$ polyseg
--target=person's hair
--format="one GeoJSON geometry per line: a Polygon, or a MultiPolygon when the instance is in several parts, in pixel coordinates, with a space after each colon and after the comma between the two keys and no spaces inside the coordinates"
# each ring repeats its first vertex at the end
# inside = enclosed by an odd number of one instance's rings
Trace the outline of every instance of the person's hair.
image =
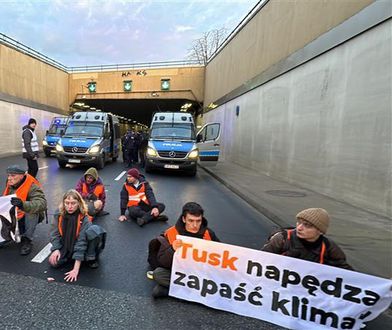
{"type": "Polygon", "coordinates": [[[28,122],[28,125],[35,124],[37,124],[36,120],[34,118],[30,118],[28,122]]]}
{"type": "Polygon", "coordinates": [[[203,209],[198,203],[194,202],[188,202],[183,206],[182,211],[182,216],[184,217],[188,214],[190,214],[196,216],[204,216],[204,211],[203,209]]]}
{"type": "Polygon", "coordinates": [[[88,209],[87,205],[80,194],[76,190],[72,189],[70,189],[63,195],[62,200],[62,201],[59,206],[59,210],[62,216],[63,215],[66,213],[64,202],[68,197],[72,197],[73,199],[77,200],[78,204],[79,212],[84,215],[87,215],[88,211],[88,209]]]}

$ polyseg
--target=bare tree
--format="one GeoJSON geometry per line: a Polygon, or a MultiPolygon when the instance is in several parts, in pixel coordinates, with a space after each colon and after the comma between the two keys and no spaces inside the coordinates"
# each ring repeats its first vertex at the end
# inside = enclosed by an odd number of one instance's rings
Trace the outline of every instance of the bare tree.
{"type": "Polygon", "coordinates": [[[225,39],[228,33],[228,29],[224,28],[216,29],[204,33],[201,38],[194,40],[192,46],[189,50],[188,58],[193,60],[197,60],[199,64],[206,65],[209,59],[217,50],[225,39]]]}

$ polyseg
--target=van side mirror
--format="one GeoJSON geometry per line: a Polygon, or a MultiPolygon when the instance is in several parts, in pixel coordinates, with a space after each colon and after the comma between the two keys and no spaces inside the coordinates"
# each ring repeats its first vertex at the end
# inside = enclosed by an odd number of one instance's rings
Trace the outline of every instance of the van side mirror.
{"type": "Polygon", "coordinates": [[[48,129],[47,131],[46,129],[46,135],[50,134],[49,133],[48,129]]]}
{"type": "Polygon", "coordinates": [[[60,136],[64,135],[65,130],[63,129],[61,129],[60,132],[60,136]]]}
{"type": "Polygon", "coordinates": [[[197,137],[196,141],[198,142],[202,142],[203,139],[202,134],[198,134],[197,137]]]}

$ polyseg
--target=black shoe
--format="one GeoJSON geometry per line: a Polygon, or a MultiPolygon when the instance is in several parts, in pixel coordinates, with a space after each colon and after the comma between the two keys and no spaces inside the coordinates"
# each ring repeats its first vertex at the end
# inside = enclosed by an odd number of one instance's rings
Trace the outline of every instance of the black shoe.
{"type": "Polygon", "coordinates": [[[164,221],[164,222],[168,221],[168,217],[166,215],[162,214],[160,215],[155,219],[158,221],[164,221]]]}
{"type": "Polygon", "coordinates": [[[152,294],[153,298],[156,298],[167,297],[169,293],[169,288],[163,286],[159,284],[157,284],[153,289],[152,294]]]}
{"type": "Polygon", "coordinates": [[[146,221],[142,218],[137,218],[137,224],[141,227],[143,227],[146,223],[146,221]]]}
{"type": "Polygon", "coordinates": [[[20,255],[24,255],[23,256],[30,254],[32,249],[32,241],[28,238],[26,237],[22,237],[22,239],[20,251],[20,255]]]}
{"type": "Polygon", "coordinates": [[[102,210],[100,211],[96,214],[96,217],[100,217],[105,216],[111,214],[109,212],[102,210]]]}
{"type": "Polygon", "coordinates": [[[95,269],[99,267],[99,263],[98,260],[94,259],[96,260],[91,260],[87,262],[89,268],[95,269]]]}

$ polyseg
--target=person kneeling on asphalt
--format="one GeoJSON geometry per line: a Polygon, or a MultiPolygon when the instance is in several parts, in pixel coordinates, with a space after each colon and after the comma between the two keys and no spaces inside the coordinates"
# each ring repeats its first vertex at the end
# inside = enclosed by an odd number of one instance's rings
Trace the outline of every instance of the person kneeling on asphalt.
{"type": "Polygon", "coordinates": [[[10,201],[13,206],[16,206],[19,229],[22,236],[21,242],[20,255],[27,255],[31,253],[32,247],[32,242],[37,224],[45,218],[45,213],[47,206],[47,202],[43,191],[39,182],[18,165],[12,165],[7,168],[7,182],[6,187],[3,193],[3,196],[16,194],[16,197],[12,197],[10,201]]]}
{"type": "Polygon", "coordinates": [[[106,196],[105,189],[103,183],[101,179],[98,175],[98,171],[93,167],[91,167],[85,172],[83,176],[78,182],[75,189],[79,192],[87,204],[88,208],[88,214],[92,217],[107,215],[108,212],[103,211],[105,204],[106,196]]]}
{"type": "Polygon", "coordinates": [[[130,218],[137,221],[137,223],[140,227],[152,221],[168,221],[168,216],[161,214],[165,208],[165,204],[157,202],[152,188],[142,175],[135,167],[127,171],[127,177],[120,194],[121,204],[121,216],[119,217],[119,221],[124,221],[128,219],[125,214],[127,209],[130,218]]]}
{"type": "Polygon", "coordinates": [[[310,208],[299,212],[296,216],[296,227],[292,229],[283,229],[274,234],[263,247],[262,251],[270,252],[296,258],[346,269],[353,270],[353,268],[347,263],[345,254],[334,241],[325,237],[330,221],[329,215],[325,209],[319,208],[310,208]]]}
{"type": "Polygon", "coordinates": [[[65,281],[70,282],[77,281],[80,268],[82,261],[86,261],[89,268],[96,268],[99,266],[98,259],[100,252],[104,249],[106,238],[106,231],[101,227],[90,222],[87,212],[87,206],[80,194],[73,189],[66,192],[63,197],[58,212],[55,213],[51,233],[51,254],[49,258],[50,265],[55,268],[74,262],[73,269],[65,274],[65,281]]]}
{"type": "Polygon", "coordinates": [[[151,293],[154,298],[164,297],[168,296],[174,252],[183,245],[181,240],[176,238],[177,235],[181,235],[186,236],[219,242],[219,240],[213,231],[208,228],[208,222],[204,215],[204,210],[198,203],[192,202],[188,202],[183,206],[181,215],[174,226],[170,227],[161,235],[151,241],[149,245],[149,255],[148,260],[151,267],[155,270],[147,272],[147,278],[154,280],[157,284],[151,293]]]}

